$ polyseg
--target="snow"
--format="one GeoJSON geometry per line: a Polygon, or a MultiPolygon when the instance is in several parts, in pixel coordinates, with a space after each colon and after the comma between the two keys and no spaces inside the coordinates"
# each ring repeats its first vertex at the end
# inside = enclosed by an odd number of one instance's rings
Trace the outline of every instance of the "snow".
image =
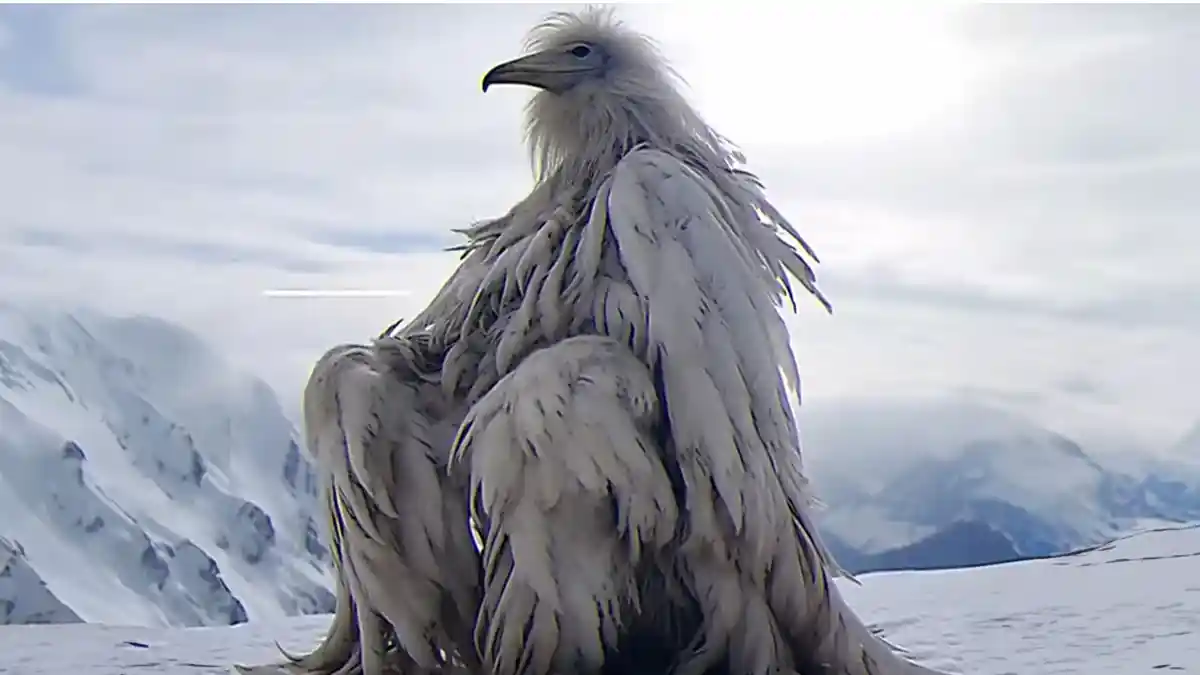
{"type": "Polygon", "coordinates": [[[0,623],[11,624],[74,623],[82,621],[74,612],[51,593],[35,570],[29,566],[22,548],[0,537],[0,597],[9,599],[0,603],[0,623]]]}
{"type": "Polygon", "coordinates": [[[1104,541],[1152,520],[1177,523],[1192,522],[1200,515],[1200,474],[1194,466],[1145,451],[1094,455],[1068,438],[1019,415],[959,396],[928,396],[900,400],[863,397],[809,405],[801,412],[806,461],[819,497],[827,506],[820,524],[840,540],[860,552],[873,553],[909,544],[962,520],[979,520],[1007,536],[1021,554],[1034,555],[1060,552],[1104,541]]]}
{"type": "Polygon", "coordinates": [[[919,573],[883,573],[870,576],[862,588],[847,588],[848,600],[866,616],[879,622],[892,638],[916,653],[938,651],[957,660],[955,667],[967,673],[1133,673],[1153,670],[1200,670],[1200,582],[1195,571],[1200,567],[1200,528],[1194,526],[1142,532],[1082,554],[975,569],[919,573]]]}
{"type": "Polygon", "coordinates": [[[249,619],[273,619],[331,607],[331,579],[321,550],[311,542],[315,496],[311,467],[299,451],[298,435],[264,382],[231,367],[188,331],[154,318],[115,318],[88,311],[65,313],[0,303],[0,514],[0,535],[22,550],[23,583],[0,587],[0,603],[60,602],[86,621],[143,625],[220,625],[249,619]]]}
{"type": "MultiPolygon", "coordinates": [[[[861,587],[839,580],[852,606],[866,619],[882,626],[888,637],[928,665],[972,675],[1124,675],[1154,671],[1198,672],[1200,663],[1200,526],[1140,533],[1096,549],[1074,555],[966,570],[865,574],[861,587]]],[[[143,628],[96,625],[18,626],[0,628],[0,673],[19,675],[125,675],[151,671],[163,675],[227,675],[233,664],[262,664],[279,660],[274,641],[292,652],[311,648],[329,622],[325,615],[216,628],[143,628]]]]}

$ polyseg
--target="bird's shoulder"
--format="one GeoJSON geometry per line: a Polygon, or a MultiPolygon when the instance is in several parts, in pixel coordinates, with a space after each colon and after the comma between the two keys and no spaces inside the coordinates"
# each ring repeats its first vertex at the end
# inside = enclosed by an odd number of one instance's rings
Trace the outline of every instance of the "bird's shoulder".
{"type": "Polygon", "coordinates": [[[606,182],[610,183],[609,200],[644,199],[669,207],[688,209],[730,199],[729,188],[743,180],[742,174],[724,163],[715,165],[684,149],[672,149],[643,145],[634,148],[620,159],[606,177],[606,182]]]}
{"type": "Polygon", "coordinates": [[[610,172],[610,178],[619,174],[635,174],[643,180],[664,179],[695,176],[700,165],[688,152],[642,144],[635,146],[621,157],[610,172]]]}

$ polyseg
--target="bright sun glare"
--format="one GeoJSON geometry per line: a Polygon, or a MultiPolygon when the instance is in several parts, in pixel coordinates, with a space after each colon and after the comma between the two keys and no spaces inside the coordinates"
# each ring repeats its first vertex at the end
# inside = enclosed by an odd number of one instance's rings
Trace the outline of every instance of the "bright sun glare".
{"type": "Polygon", "coordinates": [[[653,31],[688,82],[696,103],[719,129],[743,142],[783,141],[805,143],[843,141],[898,134],[953,110],[967,95],[978,66],[964,40],[956,35],[952,24],[955,7],[871,6],[857,7],[778,5],[743,13],[745,8],[698,4],[684,9],[676,4],[656,17],[662,26],[653,31]]]}

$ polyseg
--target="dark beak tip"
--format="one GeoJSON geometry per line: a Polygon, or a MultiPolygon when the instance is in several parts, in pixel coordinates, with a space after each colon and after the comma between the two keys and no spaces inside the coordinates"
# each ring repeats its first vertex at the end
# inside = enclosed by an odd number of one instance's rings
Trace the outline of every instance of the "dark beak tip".
{"type": "Polygon", "coordinates": [[[503,83],[503,72],[504,64],[492,68],[485,73],[481,81],[481,92],[486,93],[492,85],[503,83]]]}

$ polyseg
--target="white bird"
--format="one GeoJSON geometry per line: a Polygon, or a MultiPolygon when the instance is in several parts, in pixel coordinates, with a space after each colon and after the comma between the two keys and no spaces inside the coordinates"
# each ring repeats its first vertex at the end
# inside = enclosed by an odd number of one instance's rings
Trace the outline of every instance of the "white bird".
{"type": "Polygon", "coordinates": [[[779,309],[793,299],[793,279],[828,308],[806,259],[816,257],[750,174],[737,168],[742,158],[684,100],[670,71],[649,40],[624,26],[607,9],[553,14],[530,34],[530,54],[491,69],[481,83],[534,86],[526,130],[537,179],[532,192],[502,217],[466,229],[462,263],[422,314],[369,344],[336,347],[317,362],[304,395],[304,428],[322,476],[338,583],[337,613],[326,639],[312,654],[292,659],[297,670],[314,673],[451,672],[521,675],[612,673],[894,675],[935,672],[904,659],[852,613],[831,579],[841,573],[817,536],[790,395],[799,391],[797,366],[779,309]]]}

